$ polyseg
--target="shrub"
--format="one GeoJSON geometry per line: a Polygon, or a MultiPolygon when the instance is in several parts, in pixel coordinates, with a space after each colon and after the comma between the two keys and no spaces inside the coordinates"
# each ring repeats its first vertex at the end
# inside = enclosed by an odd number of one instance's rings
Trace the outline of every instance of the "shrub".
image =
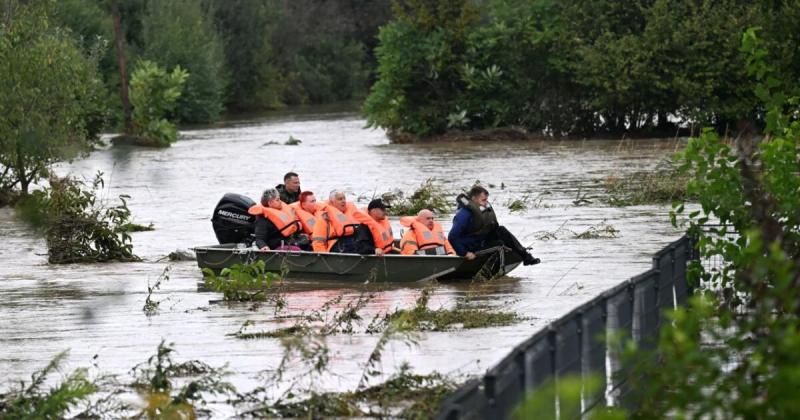
{"type": "Polygon", "coordinates": [[[453,206],[446,193],[442,190],[441,186],[435,183],[434,179],[430,178],[423,182],[417,190],[411,195],[407,197],[402,191],[387,192],[382,195],[382,199],[392,207],[388,211],[390,215],[416,215],[421,209],[428,209],[437,213],[449,213],[453,206]]]}
{"type": "Polygon", "coordinates": [[[130,91],[130,98],[133,108],[134,133],[138,138],[135,142],[140,145],[164,147],[175,141],[177,137],[176,126],[164,117],[174,109],[176,102],[181,95],[182,88],[188,76],[187,72],[178,66],[169,73],[155,63],[145,60],[139,62],[131,77],[130,91]]]}
{"type": "Polygon", "coordinates": [[[133,252],[133,247],[127,227],[130,221],[131,214],[126,201],[129,197],[124,195],[119,196],[120,204],[110,207],[104,206],[97,198],[96,191],[103,186],[102,174],[100,172],[88,188],[85,182],[69,177],[61,178],[51,177],[49,189],[38,191],[18,204],[17,212],[21,217],[44,231],[48,248],[48,261],[55,264],[114,261],[140,261],[133,252]]]}
{"type": "Polygon", "coordinates": [[[268,294],[274,282],[280,279],[280,275],[265,271],[265,265],[264,261],[259,260],[249,264],[235,264],[228,268],[222,269],[218,277],[211,269],[203,268],[206,286],[217,292],[222,292],[224,301],[264,301],[268,299],[268,294]]]}

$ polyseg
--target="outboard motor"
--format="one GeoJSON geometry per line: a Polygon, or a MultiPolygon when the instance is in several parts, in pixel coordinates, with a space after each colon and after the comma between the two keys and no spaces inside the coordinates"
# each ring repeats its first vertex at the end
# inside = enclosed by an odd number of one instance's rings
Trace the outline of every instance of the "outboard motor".
{"type": "Polygon", "coordinates": [[[248,209],[256,204],[253,200],[243,195],[232,193],[226,193],[216,206],[212,218],[212,225],[216,236],[220,244],[231,243],[244,243],[249,246],[253,240],[255,216],[248,213],[248,209]]]}

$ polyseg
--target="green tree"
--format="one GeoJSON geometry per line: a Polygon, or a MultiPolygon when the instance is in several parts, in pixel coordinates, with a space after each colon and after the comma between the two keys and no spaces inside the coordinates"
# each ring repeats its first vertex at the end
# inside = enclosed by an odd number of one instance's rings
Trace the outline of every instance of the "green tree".
{"type": "Polygon", "coordinates": [[[179,66],[189,72],[189,76],[175,111],[180,120],[186,122],[209,122],[217,119],[222,111],[227,80],[227,73],[222,39],[214,27],[212,18],[200,2],[192,0],[148,1],[142,30],[144,46],[142,56],[168,68],[179,66]]]}
{"type": "Polygon", "coordinates": [[[52,2],[42,1],[26,3],[8,1],[2,11],[3,17],[0,27],[0,168],[2,187],[6,189],[19,186],[23,195],[27,195],[31,184],[46,175],[49,165],[58,160],[69,159],[89,150],[97,142],[89,130],[91,122],[103,114],[103,87],[97,71],[98,50],[91,54],[84,52],[69,32],[52,24],[52,2]]]}
{"type": "Polygon", "coordinates": [[[478,10],[470,0],[450,0],[441,2],[425,0],[410,0],[394,4],[396,20],[381,29],[376,54],[378,61],[378,79],[364,105],[364,110],[370,126],[380,126],[388,129],[390,133],[406,132],[422,136],[440,133],[447,129],[447,116],[459,112],[457,98],[466,87],[461,75],[468,33],[476,27],[479,17],[478,10]]]}
{"type": "Polygon", "coordinates": [[[281,79],[276,64],[271,38],[281,16],[281,8],[276,0],[211,0],[215,22],[220,31],[225,46],[224,51],[227,67],[232,70],[230,84],[228,88],[228,105],[235,110],[249,110],[274,108],[280,105],[281,79]]]}
{"type": "Polygon", "coordinates": [[[143,60],[138,64],[131,77],[130,90],[130,97],[133,108],[134,135],[138,137],[136,144],[161,147],[168,146],[177,139],[177,131],[175,125],[167,120],[165,116],[172,112],[181,95],[185,83],[190,75],[178,65],[169,73],[151,61],[143,60]]]}
{"type": "MultiPolygon", "coordinates": [[[[770,55],[755,30],[751,29],[743,35],[742,46],[749,74],[757,80],[755,94],[763,104],[766,124],[765,136],[741,136],[734,146],[709,129],[691,141],[680,157],[686,171],[694,175],[688,187],[698,197],[700,209],[688,214],[689,232],[698,236],[698,249],[703,257],[716,257],[723,265],[708,271],[699,263],[690,267],[692,273],[705,282],[689,308],[676,311],[662,330],[655,356],[644,354],[650,361],[658,359],[659,364],[642,363],[644,376],[634,374],[633,396],[640,418],[662,417],[664,413],[683,418],[794,418],[800,415],[796,392],[800,384],[800,317],[800,194],[800,173],[798,98],[784,94],[785,84],[776,77],[780,72],[765,59],[770,55]]],[[[676,213],[683,214],[684,205],[676,206],[676,213]]]]}

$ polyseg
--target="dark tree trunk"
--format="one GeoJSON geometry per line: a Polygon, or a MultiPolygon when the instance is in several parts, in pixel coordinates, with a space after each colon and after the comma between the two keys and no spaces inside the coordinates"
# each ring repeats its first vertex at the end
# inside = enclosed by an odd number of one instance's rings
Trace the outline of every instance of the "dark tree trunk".
{"type": "Polygon", "coordinates": [[[21,192],[23,196],[27,196],[30,182],[25,171],[25,166],[24,159],[22,155],[20,140],[18,140],[16,144],[16,170],[15,168],[16,175],[20,184],[21,192]]]}
{"type": "Polygon", "coordinates": [[[123,109],[124,119],[124,128],[125,134],[132,134],[133,129],[132,124],[131,107],[128,95],[128,80],[126,66],[126,58],[124,52],[124,37],[121,28],[121,22],[119,8],[116,0],[112,0],[111,5],[116,44],[116,51],[121,83],[120,86],[120,92],[123,109]]]}
{"type": "Polygon", "coordinates": [[[657,125],[659,130],[666,130],[668,126],[668,120],[667,113],[663,111],[659,110],[657,120],[657,125]]]}

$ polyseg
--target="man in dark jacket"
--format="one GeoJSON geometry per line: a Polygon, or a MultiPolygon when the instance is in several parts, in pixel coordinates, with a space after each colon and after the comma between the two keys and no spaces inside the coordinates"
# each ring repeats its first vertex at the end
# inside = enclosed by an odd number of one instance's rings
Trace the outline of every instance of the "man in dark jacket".
{"type": "Polygon", "coordinates": [[[493,210],[488,202],[489,193],[484,187],[474,186],[466,196],[462,195],[458,196],[459,208],[454,217],[453,225],[448,235],[448,239],[457,254],[471,260],[475,258],[475,252],[495,246],[503,245],[509,248],[523,259],[523,265],[530,265],[538,264],[540,260],[532,256],[522,244],[504,227],[499,225],[493,210]]]}
{"type": "Polygon", "coordinates": [[[276,190],[279,192],[281,201],[287,204],[290,204],[298,201],[301,191],[299,177],[297,173],[289,172],[284,175],[284,184],[280,184],[276,186],[276,190]]]}

